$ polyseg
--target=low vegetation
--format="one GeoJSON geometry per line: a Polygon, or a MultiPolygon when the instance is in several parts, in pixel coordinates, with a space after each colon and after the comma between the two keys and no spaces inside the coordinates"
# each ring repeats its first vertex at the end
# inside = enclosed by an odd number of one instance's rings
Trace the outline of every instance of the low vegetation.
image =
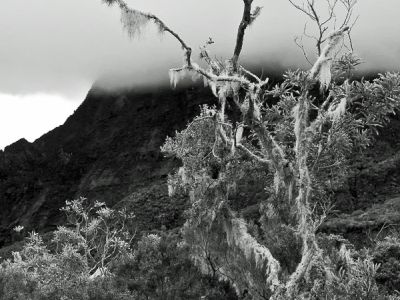
{"type": "Polygon", "coordinates": [[[60,227],[53,234],[53,238],[46,244],[38,234],[33,232],[29,234],[21,251],[13,252],[13,257],[2,262],[0,266],[0,300],[22,299],[27,300],[82,299],[198,299],[202,296],[206,296],[210,299],[236,299],[234,291],[227,283],[219,282],[208,276],[202,275],[191,262],[188,250],[182,243],[177,232],[169,232],[147,233],[133,241],[135,236],[133,223],[134,216],[124,211],[113,210],[101,203],[88,204],[86,199],[81,198],[73,201],[68,201],[63,209],[71,223],[66,227],[60,227]]]}

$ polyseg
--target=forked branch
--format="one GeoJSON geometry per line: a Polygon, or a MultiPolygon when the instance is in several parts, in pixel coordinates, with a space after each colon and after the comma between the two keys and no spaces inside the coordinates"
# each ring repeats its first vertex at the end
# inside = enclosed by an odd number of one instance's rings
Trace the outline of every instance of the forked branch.
{"type": "MultiPolygon", "coordinates": [[[[294,0],[288,0],[295,8],[305,14],[317,27],[317,33],[314,35],[307,34],[305,28],[302,35],[316,41],[317,54],[320,56],[322,52],[324,44],[329,36],[327,34],[330,27],[334,30],[341,29],[347,27],[352,27],[351,23],[352,21],[354,7],[358,0],[326,0],[327,6],[327,11],[324,13],[317,9],[317,1],[313,0],[301,0],[301,2],[294,0]],[[342,23],[337,28],[337,17],[336,13],[337,7],[341,4],[345,12],[345,14],[342,23]]],[[[296,44],[302,51],[304,56],[306,56],[302,39],[296,37],[296,44]]],[[[349,34],[350,45],[351,43],[351,38],[349,34]]]]}

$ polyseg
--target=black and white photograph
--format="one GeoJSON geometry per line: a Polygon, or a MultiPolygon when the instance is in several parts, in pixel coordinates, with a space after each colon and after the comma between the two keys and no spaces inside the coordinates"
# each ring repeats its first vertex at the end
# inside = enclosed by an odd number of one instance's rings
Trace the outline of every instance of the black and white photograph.
{"type": "Polygon", "coordinates": [[[0,0],[0,300],[400,300],[400,0],[0,0]]]}

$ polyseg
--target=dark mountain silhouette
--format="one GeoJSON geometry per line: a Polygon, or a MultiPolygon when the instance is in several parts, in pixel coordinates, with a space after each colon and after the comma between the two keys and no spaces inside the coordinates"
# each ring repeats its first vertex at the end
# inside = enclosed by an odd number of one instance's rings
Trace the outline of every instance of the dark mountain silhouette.
{"type": "Polygon", "coordinates": [[[114,205],[126,197],[134,195],[136,203],[131,204],[138,210],[139,220],[145,226],[174,226],[182,210],[181,205],[166,205],[172,200],[167,197],[166,177],[179,162],[171,158],[164,158],[159,149],[167,135],[173,135],[176,130],[183,129],[187,123],[199,110],[200,104],[213,103],[214,99],[209,91],[203,88],[194,87],[175,90],[164,88],[145,91],[130,90],[118,91],[109,91],[93,88],[88,94],[85,100],[72,116],[68,118],[64,125],[57,127],[31,144],[23,139],[7,147],[0,155],[0,246],[12,242],[12,228],[20,224],[28,230],[48,231],[53,229],[64,221],[59,209],[68,200],[81,196],[106,202],[110,205],[114,205]],[[154,215],[154,211],[158,211],[158,215],[154,215]]]}

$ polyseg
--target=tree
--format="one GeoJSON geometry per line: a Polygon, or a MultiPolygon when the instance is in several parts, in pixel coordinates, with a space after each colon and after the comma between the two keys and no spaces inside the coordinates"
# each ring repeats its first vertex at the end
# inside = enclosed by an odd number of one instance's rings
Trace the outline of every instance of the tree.
{"type": "MultiPolygon", "coordinates": [[[[350,72],[359,62],[348,53],[341,52],[344,38],[351,30],[354,1],[348,0],[341,1],[347,12],[344,20],[327,36],[329,22],[336,19],[335,10],[339,1],[324,1],[328,6],[328,18],[322,19],[313,0],[298,3],[290,1],[294,7],[306,14],[317,26],[316,44],[318,57],[309,71],[287,71],[281,84],[270,86],[268,78],[261,78],[241,65],[239,60],[246,31],[261,13],[261,7],[252,8],[253,0],[243,0],[244,8],[232,57],[224,62],[212,58],[207,47],[210,42],[201,48],[200,56],[206,67],[202,67],[192,59],[192,50],[180,36],[155,15],[130,8],[123,0],[104,0],[108,5],[115,4],[121,9],[123,25],[131,36],[139,34],[142,27],[151,21],[162,31],[175,38],[183,49],[185,63],[182,67],[170,70],[171,85],[175,87],[180,80],[187,75],[202,79],[211,89],[218,101],[216,107],[203,107],[200,115],[173,138],[168,138],[162,150],[171,153],[182,160],[184,166],[169,178],[171,194],[179,190],[189,193],[192,206],[187,213],[188,217],[183,229],[186,243],[190,245],[193,259],[202,271],[232,283],[238,294],[256,299],[293,299],[316,298],[317,284],[328,286],[347,281],[335,271],[334,263],[321,246],[317,231],[328,210],[331,191],[346,179],[349,158],[371,142],[373,129],[384,124],[400,105],[400,75],[388,73],[371,82],[350,80],[350,72]],[[261,217],[257,226],[249,227],[249,220],[245,220],[234,207],[235,190],[249,175],[265,185],[268,194],[258,203],[261,217]],[[291,245],[292,258],[284,257],[284,249],[291,245]]],[[[356,263],[348,263],[349,268],[356,268],[356,263]]]]}

